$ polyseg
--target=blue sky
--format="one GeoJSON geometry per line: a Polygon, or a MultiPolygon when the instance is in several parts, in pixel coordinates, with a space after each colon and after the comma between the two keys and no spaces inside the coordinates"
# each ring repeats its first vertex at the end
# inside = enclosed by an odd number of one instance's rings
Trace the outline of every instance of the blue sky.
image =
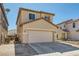
{"type": "Polygon", "coordinates": [[[53,18],[53,23],[56,24],[57,24],[63,21],[71,19],[78,19],[79,17],[79,4],[75,3],[77,4],[71,4],[73,3],[69,4],[65,3],[66,4],[62,3],[26,3],[20,4],[22,3],[15,3],[17,4],[13,3],[7,3],[3,5],[5,6],[3,7],[10,9],[10,12],[7,13],[7,16],[9,24],[9,29],[15,29],[16,27],[16,23],[18,12],[20,7],[25,8],[27,8],[35,10],[39,10],[47,12],[54,13],[55,15],[54,20],[53,18]]]}

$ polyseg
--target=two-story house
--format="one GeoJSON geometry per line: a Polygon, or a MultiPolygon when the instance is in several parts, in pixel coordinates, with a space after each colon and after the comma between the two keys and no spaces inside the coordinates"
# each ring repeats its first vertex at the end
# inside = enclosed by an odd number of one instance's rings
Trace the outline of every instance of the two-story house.
{"type": "Polygon", "coordinates": [[[71,19],[72,20],[68,20],[63,22],[57,25],[61,27],[61,29],[66,31],[67,33],[67,35],[68,39],[73,40],[79,40],[79,19],[75,20],[71,19]]]}
{"type": "Polygon", "coordinates": [[[8,31],[8,23],[5,11],[3,4],[0,4],[0,44],[5,43],[5,39],[8,31]]]}
{"type": "Polygon", "coordinates": [[[52,23],[52,20],[54,16],[54,14],[46,12],[33,10],[30,9],[20,8],[19,11],[16,24],[17,24],[17,35],[19,39],[21,42],[22,43],[31,43],[44,42],[53,42],[54,38],[54,32],[58,27],[58,26],[52,23]]]}

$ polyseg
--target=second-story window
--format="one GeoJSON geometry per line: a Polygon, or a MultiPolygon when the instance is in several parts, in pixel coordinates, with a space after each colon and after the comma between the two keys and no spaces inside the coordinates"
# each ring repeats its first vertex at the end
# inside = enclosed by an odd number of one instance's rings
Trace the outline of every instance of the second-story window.
{"type": "Polygon", "coordinates": [[[49,20],[49,16],[45,16],[45,18],[44,16],[45,20],[49,20]]]}
{"type": "Polygon", "coordinates": [[[29,13],[29,19],[34,20],[35,20],[35,14],[33,14],[29,13]]]}
{"type": "Polygon", "coordinates": [[[64,27],[65,29],[65,24],[64,27]]]}
{"type": "Polygon", "coordinates": [[[62,29],[62,27],[59,28],[62,29]]]}
{"type": "Polygon", "coordinates": [[[75,28],[75,23],[73,23],[73,28],[75,28]]]}

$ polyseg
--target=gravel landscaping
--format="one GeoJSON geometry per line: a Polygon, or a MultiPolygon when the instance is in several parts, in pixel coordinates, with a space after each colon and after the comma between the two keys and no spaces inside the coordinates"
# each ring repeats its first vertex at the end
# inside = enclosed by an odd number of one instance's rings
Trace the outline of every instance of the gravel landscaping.
{"type": "Polygon", "coordinates": [[[15,45],[13,44],[4,44],[0,45],[0,56],[15,56],[15,47],[14,49],[15,45]]]}

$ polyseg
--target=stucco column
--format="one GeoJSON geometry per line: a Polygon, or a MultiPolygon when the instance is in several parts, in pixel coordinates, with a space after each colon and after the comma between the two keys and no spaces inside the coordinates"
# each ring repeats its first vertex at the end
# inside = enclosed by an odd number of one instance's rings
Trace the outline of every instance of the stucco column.
{"type": "Polygon", "coordinates": [[[4,44],[5,36],[4,38],[5,33],[2,33],[2,37],[1,44],[4,44]]]}
{"type": "Polygon", "coordinates": [[[53,30],[52,32],[52,38],[54,43],[55,41],[55,34],[54,36],[55,32],[53,30]]]}
{"type": "Polygon", "coordinates": [[[2,35],[0,33],[0,44],[1,46],[2,35]]]}

